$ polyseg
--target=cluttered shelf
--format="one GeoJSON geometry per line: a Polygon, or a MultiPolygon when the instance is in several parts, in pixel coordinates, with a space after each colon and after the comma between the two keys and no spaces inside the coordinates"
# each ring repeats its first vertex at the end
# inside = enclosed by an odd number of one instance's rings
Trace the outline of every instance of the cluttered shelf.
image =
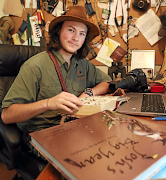
{"type": "MultiPolygon", "coordinates": [[[[89,1],[78,0],[80,1],[76,1],[74,5],[80,5],[88,7],[93,7],[89,13],[89,18],[94,22],[99,25],[101,35],[95,39],[95,40],[92,44],[92,49],[91,53],[88,58],[92,59],[92,63],[96,65],[106,65],[101,61],[99,61],[96,57],[100,49],[103,44],[106,37],[110,38],[118,44],[122,48],[130,52],[134,49],[143,50],[155,50],[155,65],[161,65],[163,61],[163,51],[165,47],[166,37],[156,40],[154,39],[149,41],[145,36],[139,28],[135,28],[135,22],[140,19],[141,22],[139,22],[140,25],[144,23],[145,31],[152,29],[152,25],[157,23],[153,23],[151,19],[148,19],[140,16],[145,15],[148,10],[151,10],[155,18],[157,18],[166,10],[165,1],[162,4],[158,9],[157,14],[154,13],[156,8],[152,6],[155,6],[152,0],[145,11],[141,11],[137,8],[134,8],[132,4],[138,2],[135,0],[130,0],[127,5],[126,0],[118,1],[109,1],[111,2],[98,0],[100,1],[93,0],[89,1]],[[119,25],[123,16],[124,19],[121,33],[121,37],[116,26],[113,18],[117,18],[119,25]],[[129,36],[135,36],[129,40],[127,45],[126,41],[126,36],[127,30],[129,30],[129,36]],[[131,29],[128,29],[127,20],[127,15],[130,17],[131,29]],[[107,15],[110,6],[110,16],[107,15]],[[128,12],[127,9],[128,7],[130,7],[128,12]],[[109,21],[107,20],[109,16],[109,21]],[[150,25],[149,28],[148,21],[150,25]]],[[[27,22],[28,13],[33,22],[38,12],[37,9],[39,9],[41,10],[43,16],[44,23],[41,23],[37,30],[41,29],[41,36],[44,35],[47,43],[48,37],[48,28],[49,22],[57,16],[62,12],[64,7],[64,3],[66,2],[66,6],[65,9],[73,5],[74,1],[57,1],[53,0],[50,2],[54,2],[54,7],[50,10],[46,9],[45,4],[49,2],[45,0],[37,1],[40,2],[40,6],[38,8],[37,7],[36,0],[30,5],[31,0],[21,1],[24,2],[24,8],[21,6],[19,6],[20,0],[16,0],[12,1],[3,0],[1,2],[2,8],[4,4],[5,13],[6,11],[14,21],[15,27],[11,30],[12,35],[15,39],[15,41],[19,41],[16,36],[23,22],[27,22]]],[[[122,62],[126,65],[126,58],[123,57],[122,62]]],[[[127,60],[130,66],[130,53],[127,60]]],[[[44,38],[38,38],[36,41],[40,41],[42,39],[44,42],[44,38]]],[[[24,34],[22,37],[26,40],[27,35],[24,34]]],[[[34,34],[33,28],[31,33],[34,34]]],[[[15,42],[16,45],[19,42],[15,42]]],[[[158,28],[157,26],[154,28],[158,28]]]]}

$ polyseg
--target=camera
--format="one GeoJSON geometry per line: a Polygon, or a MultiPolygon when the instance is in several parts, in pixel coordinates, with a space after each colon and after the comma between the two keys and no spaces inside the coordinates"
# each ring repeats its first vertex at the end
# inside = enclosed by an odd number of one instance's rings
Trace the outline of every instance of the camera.
{"type": "Polygon", "coordinates": [[[145,11],[146,11],[150,3],[150,1],[146,0],[134,0],[133,4],[132,2],[133,7],[134,7],[140,10],[145,11]]]}
{"type": "Polygon", "coordinates": [[[117,77],[117,76],[120,72],[121,76],[121,78],[122,78],[126,76],[126,68],[124,67],[122,62],[112,62],[112,66],[108,68],[108,75],[113,79],[111,80],[115,79],[113,77],[114,75],[116,79],[117,77]]]}
{"type": "Polygon", "coordinates": [[[146,76],[144,72],[143,73],[142,69],[141,69],[137,68],[139,69],[135,69],[126,74],[126,75],[122,80],[118,81],[111,81],[109,85],[109,88],[111,92],[115,92],[118,88],[125,89],[127,89],[131,91],[138,92],[142,92],[146,89],[148,88],[146,76]]]}

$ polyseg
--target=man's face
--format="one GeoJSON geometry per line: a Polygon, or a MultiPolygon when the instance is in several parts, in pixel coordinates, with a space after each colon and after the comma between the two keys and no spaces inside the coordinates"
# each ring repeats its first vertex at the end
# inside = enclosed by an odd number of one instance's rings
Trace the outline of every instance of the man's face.
{"type": "Polygon", "coordinates": [[[65,21],[62,26],[61,30],[60,31],[60,40],[63,50],[71,54],[75,53],[77,50],[81,48],[84,42],[86,37],[87,31],[88,30],[86,25],[82,23],[73,21],[65,21]]]}

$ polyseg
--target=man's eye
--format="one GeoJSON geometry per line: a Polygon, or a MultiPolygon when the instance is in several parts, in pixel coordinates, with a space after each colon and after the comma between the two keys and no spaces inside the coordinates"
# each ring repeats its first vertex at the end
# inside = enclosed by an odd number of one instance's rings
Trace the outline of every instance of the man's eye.
{"type": "Polygon", "coordinates": [[[81,36],[86,36],[86,34],[84,33],[80,33],[81,36]]]}
{"type": "Polygon", "coordinates": [[[74,30],[73,29],[69,29],[69,31],[74,32],[74,30]]]}

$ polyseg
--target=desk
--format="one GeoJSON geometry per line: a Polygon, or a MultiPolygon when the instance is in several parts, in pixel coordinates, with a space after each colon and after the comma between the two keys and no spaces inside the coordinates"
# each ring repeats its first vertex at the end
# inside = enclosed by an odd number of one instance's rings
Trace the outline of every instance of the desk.
{"type": "Polygon", "coordinates": [[[50,180],[63,180],[63,178],[61,174],[60,174],[49,162],[37,178],[36,180],[47,180],[45,179],[50,180]]]}

